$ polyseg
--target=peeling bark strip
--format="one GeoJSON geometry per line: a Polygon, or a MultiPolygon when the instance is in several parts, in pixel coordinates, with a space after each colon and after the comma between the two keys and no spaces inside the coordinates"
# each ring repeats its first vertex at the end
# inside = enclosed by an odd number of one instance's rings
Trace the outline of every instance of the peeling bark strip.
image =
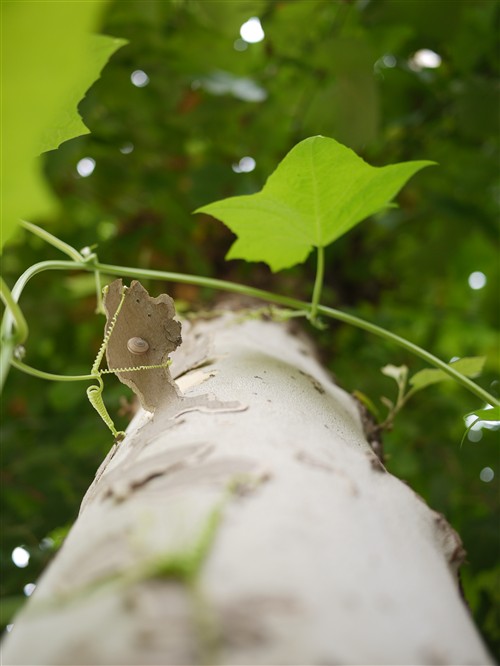
{"type": "Polygon", "coordinates": [[[242,322],[231,316],[197,324],[184,334],[188,342],[173,353],[173,365],[185,376],[186,395],[160,404],[153,415],[140,411],[129,426],[126,437],[101,469],[71,532],[4,643],[3,663],[41,665],[241,665],[420,664],[492,664],[460,598],[455,573],[463,554],[460,539],[443,517],[432,510],[407,486],[385,471],[368,446],[355,402],[336,386],[315,359],[312,349],[280,323],[251,320],[242,322]],[[246,411],[184,411],[182,401],[206,401],[205,390],[213,392],[218,405],[248,405],[246,411]],[[206,370],[202,386],[188,379],[201,364],[206,370]]]}
{"type": "MultiPolygon", "coordinates": [[[[106,349],[106,356],[109,369],[134,367],[141,365],[159,365],[167,361],[170,353],[174,351],[182,341],[180,323],[174,319],[175,307],[172,298],[165,294],[152,298],[138,281],[133,281],[127,293],[106,349]],[[145,343],[146,349],[140,356],[132,351],[130,342],[140,340],[145,343]]],[[[179,394],[167,368],[158,368],[137,372],[115,372],[116,376],[136,393],[144,409],[153,413],[160,403],[174,400],[179,394]]],[[[118,307],[123,291],[122,279],[117,279],[109,285],[103,299],[104,306],[107,316],[106,329],[107,331],[118,307]]]]}

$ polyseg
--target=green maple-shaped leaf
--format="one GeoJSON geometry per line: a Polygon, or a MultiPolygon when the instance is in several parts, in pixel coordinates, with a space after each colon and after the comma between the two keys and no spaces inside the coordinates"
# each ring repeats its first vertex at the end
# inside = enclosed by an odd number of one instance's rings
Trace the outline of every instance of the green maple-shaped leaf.
{"type": "Polygon", "coordinates": [[[367,217],[385,208],[410,177],[424,167],[435,163],[428,161],[412,161],[381,167],[372,167],[351,150],[331,138],[317,136],[303,140],[288,153],[269,178],[261,191],[251,195],[228,198],[203,206],[196,211],[210,214],[224,222],[238,237],[228,252],[227,259],[244,259],[248,261],[265,261],[274,272],[303,262],[314,247],[325,247],[367,217]]]}

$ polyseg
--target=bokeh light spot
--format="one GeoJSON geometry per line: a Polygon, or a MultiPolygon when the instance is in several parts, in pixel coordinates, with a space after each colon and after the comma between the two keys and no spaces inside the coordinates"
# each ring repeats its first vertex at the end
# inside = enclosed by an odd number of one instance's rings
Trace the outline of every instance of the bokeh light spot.
{"type": "Polygon", "coordinates": [[[409,61],[410,67],[417,70],[426,69],[434,69],[439,67],[442,62],[441,56],[432,50],[423,48],[415,52],[409,61]]]}
{"type": "Polygon", "coordinates": [[[27,596],[28,597],[32,595],[32,594],[36,588],[36,584],[32,583],[29,583],[24,586],[23,591],[26,597],[27,596]]]}
{"type": "Polygon", "coordinates": [[[481,470],[480,474],[480,478],[483,482],[487,483],[491,482],[494,478],[495,475],[493,469],[490,467],[486,467],[481,470]]]}
{"type": "Polygon", "coordinates": [[[233,45],[233,46],[236,51],[244,51],[248,49],[248,44],[245,40],[241,39],[236,39],[233,45]]]}
{"type": "Polygon", "coordinates": [[[483,436],[483,434],[481,426],[478,427],[480,428],[472,427],[469,431],[467,437],[469,441],[473,442],[477,442],[481,440],[483,436]]]}
{"type": "Polygon", "coordinates": [[[395,56],[391,54],[385,54],[381,59],[383,66],[387,68],[393,68],[396,66],[397,62],[395,56]]]}
{"type": "Polygon", "coordinates": [[[232,170],[236,173],[246,173],[250,172],[254,170],[256,166],[256,162],[253,157],[248,156],[244,156],[246,157],[241,158],[239,162],[232,165],[232,170]]]}
{"type": "Polygon", "coordinates": [[[241,37],[245,42],[250,43],[257,43],[263,40],[265,36],[261,23],[258,17],[251,17],[250,19],[241,25],[240,32],[241,37]]]}
{"type": "Polygon", "coordinates": [[[29,563],[30,555],[28,551],[22,546],[18,546],[12,551],[11,558],[14,564],[19,568],[23,568],[27,567],[29,563]]]}
{"type": "Polygon", "coordinates": [[[471,289],[476,290],[480,290],[486,285],[487,281],[485,274],[479,271],[475,271],[469,275],[468,279],[468,283],[471,289]]]}
{"type": "Polygon", "coordinates": [[[134,149],[134,145],[130,142],[128,142],[121,146],[120,149],[119,149],[122,154],[130,154],[134,149]]]}
{"type": "Polygon", "coordinates": [[[142,70],[135,70],[131,75],[131,81],[134,86],[141,88],[147,86],[150,80],[148,75],[142,70]]]}
{"type": "Polygon", "coordinates": [[[93,173],[95,169],[96,163],[94,159],[89,157],[85,157],[80,160],[77,164],[76,169],[78,173],[81,177],[88,177],[93,173]]]}

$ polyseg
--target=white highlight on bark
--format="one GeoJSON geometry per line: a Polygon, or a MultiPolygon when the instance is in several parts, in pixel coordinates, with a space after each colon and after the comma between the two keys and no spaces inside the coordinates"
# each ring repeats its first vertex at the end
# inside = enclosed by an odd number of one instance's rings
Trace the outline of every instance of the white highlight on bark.
{"type": "Polygon", "coordinates": [[[195,335],[213,337],[213,354],[204,360],[208,381],[187,383],[189,397],[211,391],[219,401],[245,403],[247,411],[136,414],[126,437],[102,465],[72,531],[4,643],[3,664],[217,664],[228,665],[315,664],[492,664],[460,597],[455,573],[463,554],[459,538],[441,515],[434,512],[409,488],[384,470],[366,442],[355,402],[333,383],[314,357],[309,344],[280,324],[262,321],[238,321],[234,318],[201,323],[188,333],[188,357],[182,360],[182,345],[173,363],[188,370],[190,353],[196,355],[195,335]],[[215,507],[221,507],[222,518],[211,549],[194,584],[144,575],[150,566],[187,551],[198,542],[215,507]]]}

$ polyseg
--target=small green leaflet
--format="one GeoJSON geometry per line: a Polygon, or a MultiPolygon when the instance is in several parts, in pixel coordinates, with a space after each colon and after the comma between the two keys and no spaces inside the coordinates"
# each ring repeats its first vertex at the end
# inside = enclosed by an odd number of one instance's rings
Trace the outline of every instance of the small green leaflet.
{"type": "Polygon", "coordinates": [[[385,375],[394,379],[400,388],[404,388],[406,384],[408,372],[407,366],[395,366],[391,364],[388,364],[381,369],[381,372],[385,375]]]}
{"type": "Polygon", "coordinates": [[[464,419],[467,425],[467,423],[470,417],[472,417],[462,437],[461,444],[462,445],[465,438],[471,430],[477,423],[482,422],[500,424],[500,406],[496,405],[476,410],[465,415],[464,419]]]}
{"type": "Polygon", "coordinates": [[[268,179],[261,191],[251,195],[232,197],[203,206],[195,211],[209,214],[223,221],[238,237],[227,254],[227,259],[244,259],[248,261],[265,261],[275,272],[305,261],[313,248],[327,246],[364,219],[384,209],[412,175],[423,168],[436,163],[428,161],[412,161],[381,167],[370,166],[350,149],[330,138],[316,135],[302,141],[289,152],[268,179]]]}
{"type": "Polygon", "coordinates": [[[474,421],[472,425],[478,421],[491,422],[500,422],[500,406],[494,406],[494,407],[475,410],[466,416],[475,416],[479,418],[475,421],[474,421]]]}
{"type": "MultiPolygon", "coordinates": [[[[451,380],[453,378],[440,369],[425,369],[418,372],[410,378],[410,383],[413,388],[413,392],[420,390],[432,384],[447,380],[451,380]]],[[[448,365],[467,377],[476,377],[481,373],[486,359],[485,357],[465,357],[451,363],[448,365]]]]}
{"type": "Polygon", "coordinates": [[[368,411],[371,415],[375,417],[377,421],[380,421],[380,413],[373,401],[365,394],[358,390],[354,390],[353,395],[368,411]]]}

